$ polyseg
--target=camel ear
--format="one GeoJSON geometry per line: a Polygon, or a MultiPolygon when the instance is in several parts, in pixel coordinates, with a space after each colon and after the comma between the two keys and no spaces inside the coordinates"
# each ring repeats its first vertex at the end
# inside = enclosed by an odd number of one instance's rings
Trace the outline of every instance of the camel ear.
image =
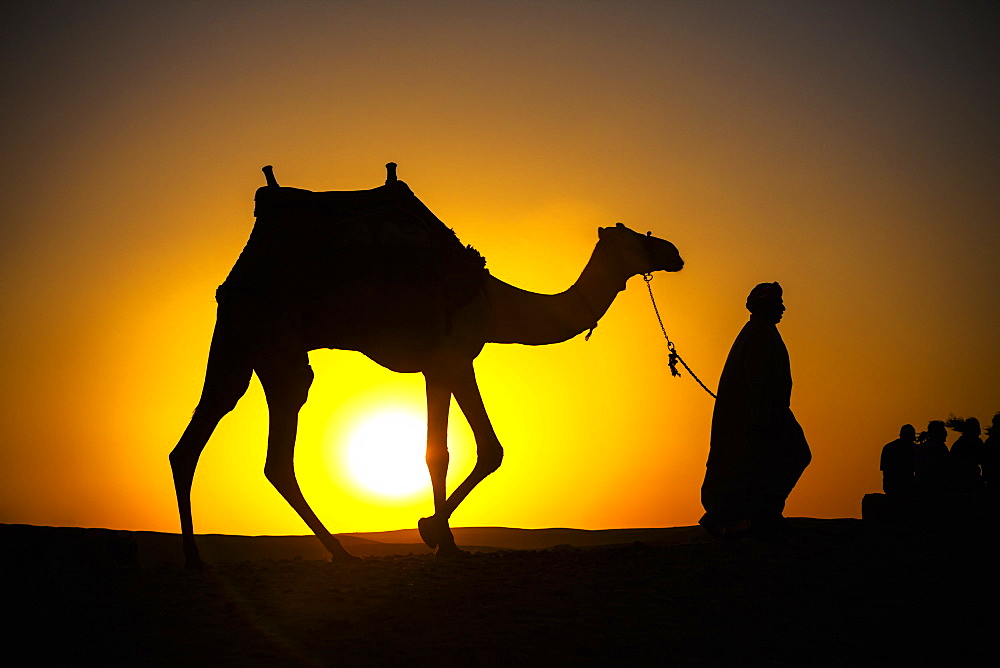
{"type": "Polygon", "coordinates": [[[615,227],[624,228],[626,227],[620,222],[618,222],[615,227]]]}
{"type": "Polygon", "coordinates": [[[599,240],[604,239],[608,229],[611,229],[609,228],[599,227],[598,230],[598,234],[599,240]]]}

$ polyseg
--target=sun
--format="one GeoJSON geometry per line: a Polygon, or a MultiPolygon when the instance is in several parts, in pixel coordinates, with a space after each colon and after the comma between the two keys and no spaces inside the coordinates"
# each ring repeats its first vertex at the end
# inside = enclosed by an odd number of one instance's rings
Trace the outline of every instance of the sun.
{"type": "Polygon", "coordinates": [[[425,461],[426,419],[401,409],[384,409],[366,415],[358,421],[348,436],[345,450],[346,468],[353,482],[364,491],[383,498],[405,498],[430,490],[430,480],[425,461]]]}

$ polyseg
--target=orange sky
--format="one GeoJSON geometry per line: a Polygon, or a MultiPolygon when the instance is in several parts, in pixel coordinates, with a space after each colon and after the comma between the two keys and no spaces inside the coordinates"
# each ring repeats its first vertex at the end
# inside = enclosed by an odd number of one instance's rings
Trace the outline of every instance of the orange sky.
{"type": "MultiPolygon", "coordinates": [[[[176,514],[167,459],[197,400],[214,318],[214,294],[249,235],[260,166],[272,163],[281,184],[317,190],[370,188],[382,182],[387,161],[435,213],[484,254],[495,276],[526,289],[554,293],[573,283],[596,241],[596,228],[620,222],[675,242],[688,264],[680,274],[658,275],[653,284],[668,330],[686,359],[712,388],[745,315],[744,296],[758,281],[781,281],[789,310],[780,328],[792,356],[793,406],[815,456],[789,501],[786,515],[859,516],[861,495],[879,489],[878,452],[906,421],[921,427],[952,412],[988,420],[1000,407],[1000,281],[996,265],[1000,223],[1000,28],[998,5],[807,3],[311,3],[37,3],[8,7],[2,29],[3,153],[0,206],[0,397],[0,522],[176,531],[176,514]]],[[[452,524],[595,528],[686,525],[696,522],[713,403],[690,378],[670,379],[663,343],[640,278],[617,300],[592,337],[549,347],[488,346],[476,363],[482,391],[507,455],[503,465],[458,509],[452,524]]],[[[360,493],[342,467],[344,440],[362,415],[385,408],[423,410],[422,377],[389,373],[354,352],[319,351],[310,356],[317,378],[302,417],[296,461],[304,493],[333,532],[406,528],[431,511],[429,494],[403,503],[360,493]]],[[[307,529],[262,477],[267,415],[257,382],[209,443],[194,484],[195,530],[224,533],[307,533],[307,529]]],[[[473,445],[463,420],[456,418],[452,443],[456,476],[470,467],[473,445]]]]}

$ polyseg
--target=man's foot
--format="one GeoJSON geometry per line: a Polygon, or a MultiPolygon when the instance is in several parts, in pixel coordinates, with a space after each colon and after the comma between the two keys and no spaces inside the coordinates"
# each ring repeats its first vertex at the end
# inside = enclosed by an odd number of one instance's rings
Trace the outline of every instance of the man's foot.
{"type": "Polygon", "coordinates": [[[208,570],[207,564],[198,557],[192,559],[188,557],[185,561],[185,569],[190,572],[200,572],[208,570]]]}
{"type": "Polygon", "coordinates": [[[714,537],[725,540],[734,540],[749,537],[751,530],[751,526],[749,520],[744,519],[734,523],[724,524],[707,521],[703,518],[699,523],[714,537]]]}
{"type": "Polygon", "coordinates": [[[753,517],[750,522],[750,527],[754,537],[766,540],[778,538],[793,538],[798,536],[798,531],[790,525],[787,519],[780,515],[774,516],[753,517]]]}

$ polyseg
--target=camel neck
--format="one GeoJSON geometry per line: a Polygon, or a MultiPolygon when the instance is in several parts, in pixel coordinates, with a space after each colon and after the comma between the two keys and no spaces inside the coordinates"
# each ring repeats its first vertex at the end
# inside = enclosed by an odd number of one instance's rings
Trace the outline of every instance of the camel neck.
{"type": "Polygon", "coordinates": [[[530,345],[542,345],[562,342],[594,327],[607,311],[619,292],[624,289],[629,274],[616,265],[602,241],[598,243],[577,281],[565,291],[557,294],[543,294],[526,291],[507,284],[491,276],[487,281],[485,290],[492,314],[489,341],[500,343],[520,343],[530,345]]]}

